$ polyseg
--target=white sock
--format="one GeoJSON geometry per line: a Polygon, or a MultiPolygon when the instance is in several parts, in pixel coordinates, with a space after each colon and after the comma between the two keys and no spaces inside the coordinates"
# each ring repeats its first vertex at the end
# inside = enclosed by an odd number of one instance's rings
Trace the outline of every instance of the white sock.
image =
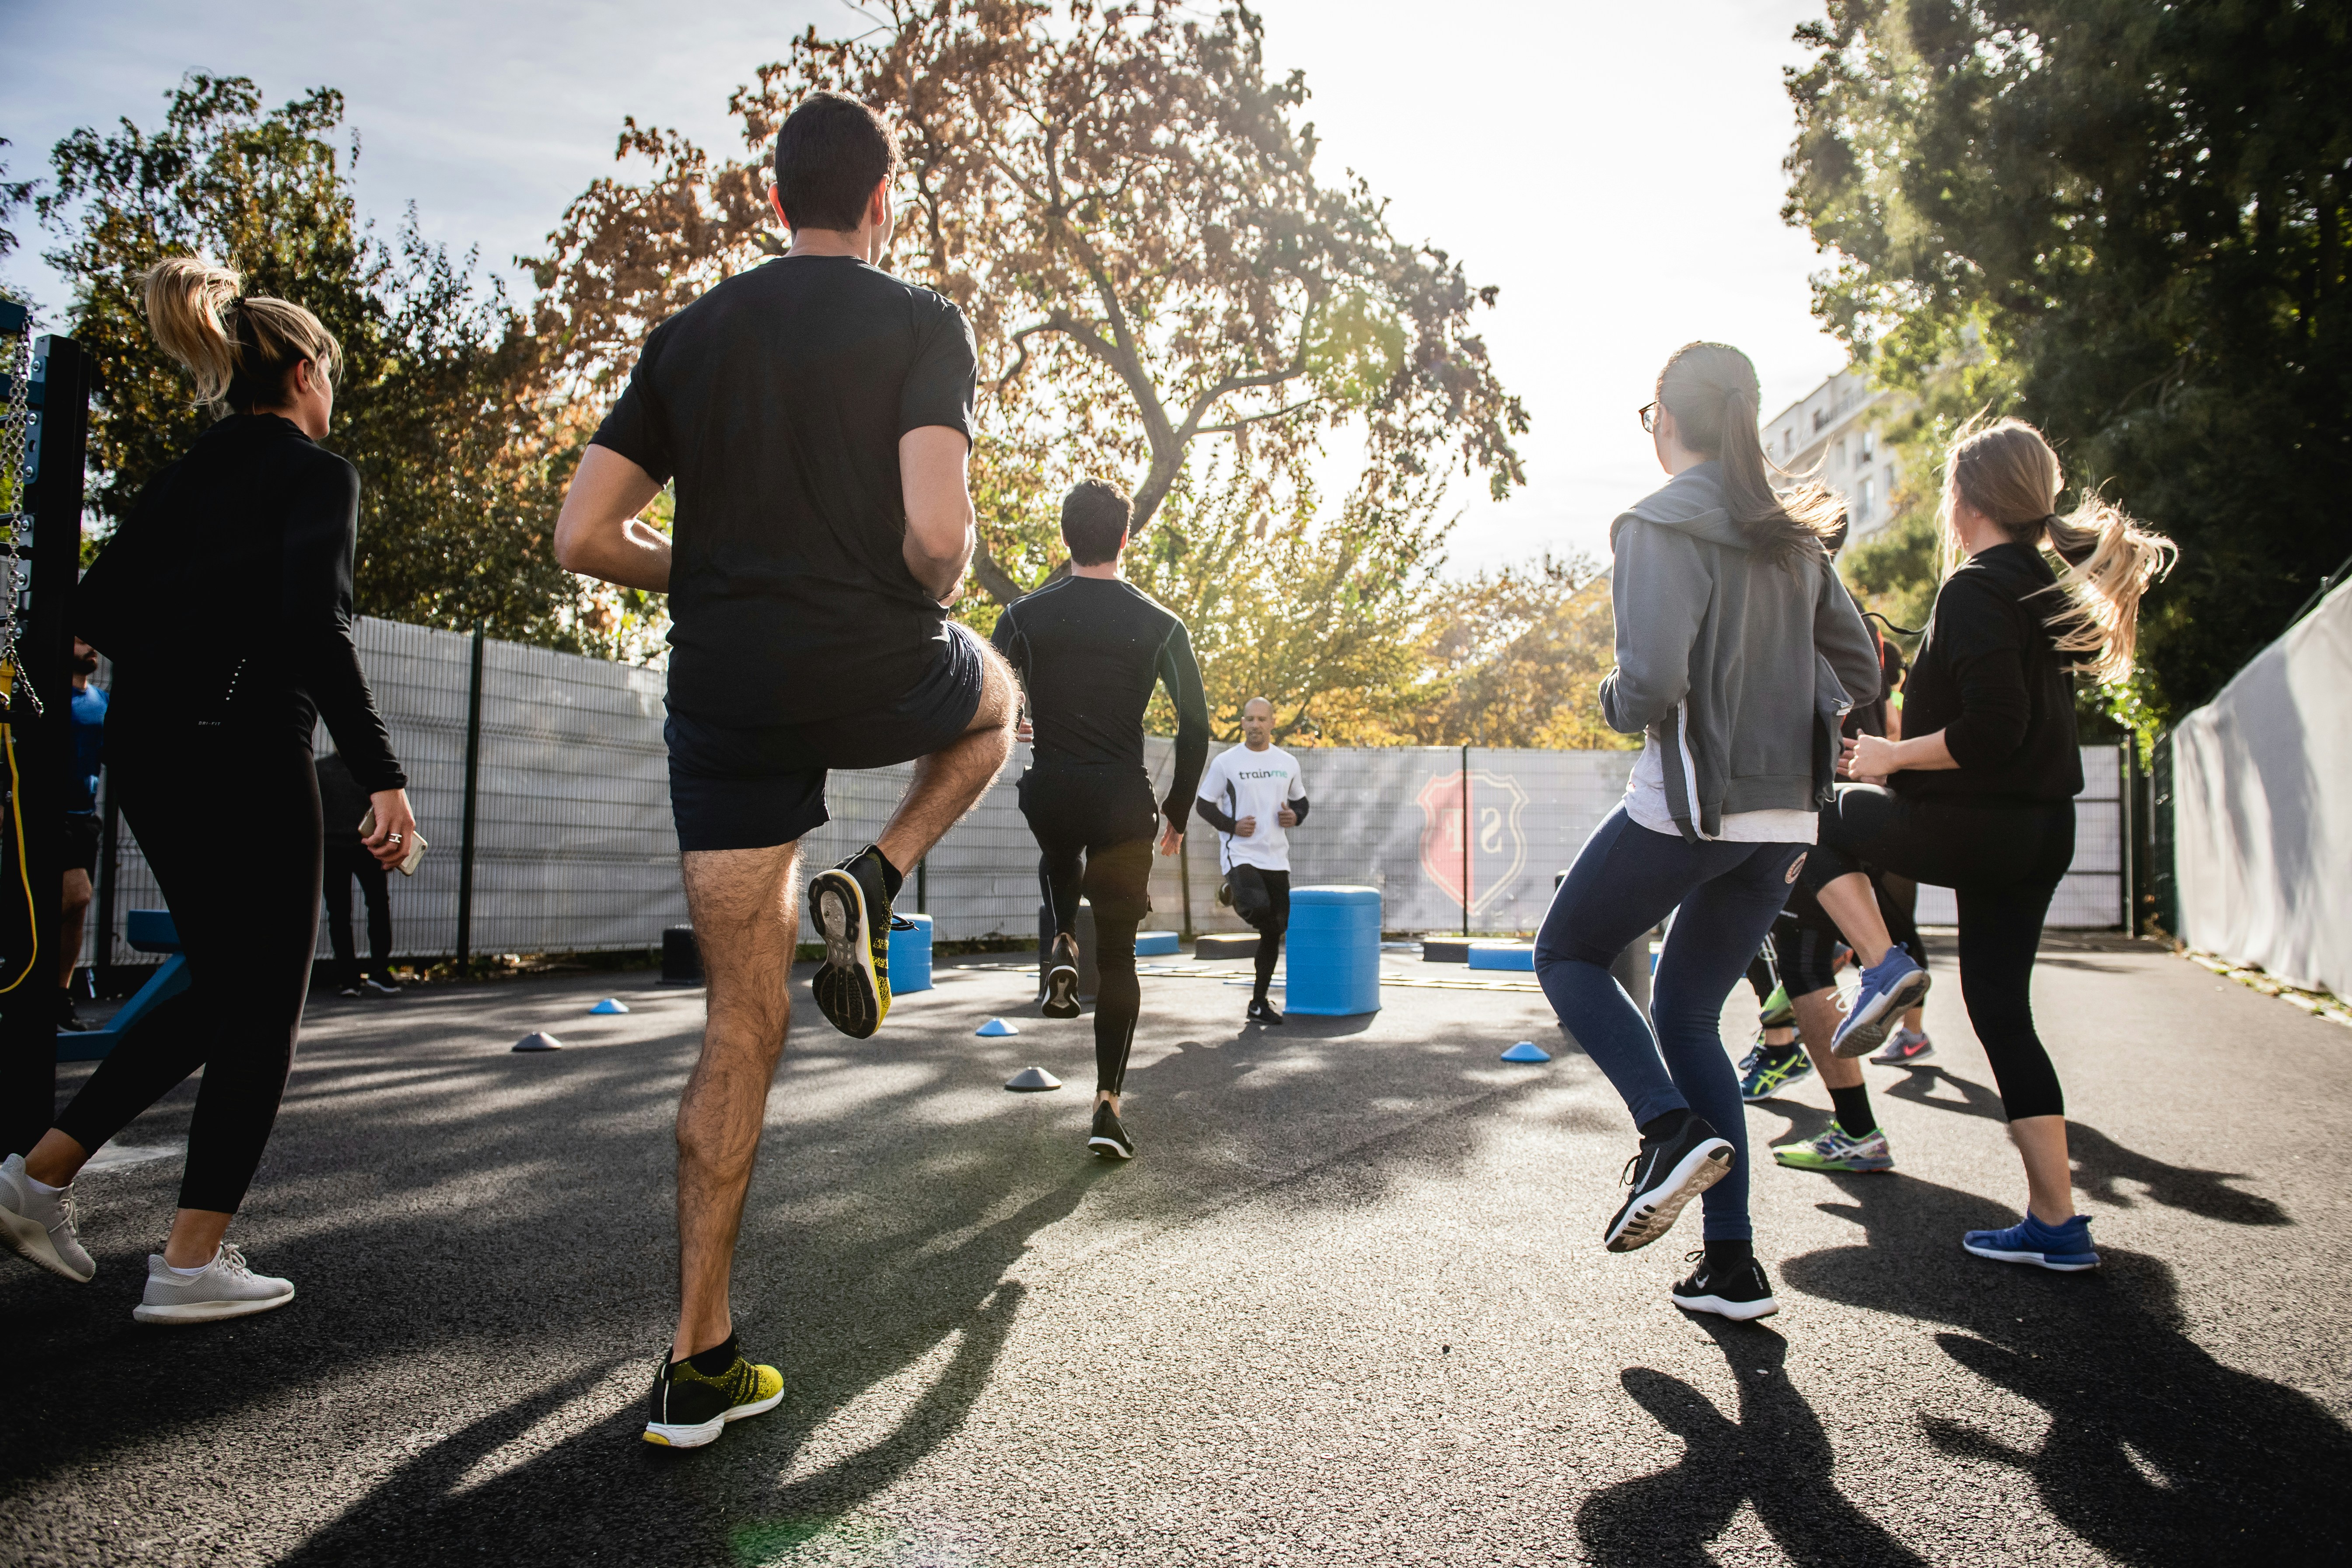
{"type": "Polygon", "coordinates": [[[23,1178],[35,1194],[44,1197],[54,1197],[67,1190],[70,1184],[61,1186],[53,1186],[32,1177],[28,1173],[23,1178]]]}
{"type": "Polygon", "coordinates": [[[195,1268],[183,1268],[169,1264],[166,1259],[166,1267],[173,1274],[184,1279],[193,1279],[206,1271],[212,1265],[212,1259],[195,1268]]]}

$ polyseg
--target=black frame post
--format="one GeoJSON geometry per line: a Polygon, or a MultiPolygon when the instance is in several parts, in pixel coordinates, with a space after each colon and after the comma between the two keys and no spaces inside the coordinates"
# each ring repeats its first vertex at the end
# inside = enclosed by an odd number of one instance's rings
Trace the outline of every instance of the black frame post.
{"type": "Polygon", "coordinates": [[[27,1152],[55,1117],[58,1006],[56,944],[61,940],[63,846],[59,831],[72,760],[70,649],[73,595],[78,582],[93,363],[79,343],[66,336],[47,336],[37,342],[28,405],[38,405],[26,459],[33,477],[25,499],[31,533],[16,539],[18,560],[25,564],[18,637],[26,668],[18,671],[9,710],[18,781],[16,806],[24,826],[25,876],[32,891],[34,931],[8,941],[37,940],[30,966],[15,987],[0,996],[0,1061],[5,1061],[5,1125],[0,1130],[7,1152],[27,1152]]]}
{"type": "Polygon", "coordinates": [[[484,672],[485,623],[476,620],[471,639],[468,702],[463,784],[463,805],[456,954],[457,975],[461,980],[468,974],[471,952],[471,915],[477,842],[477,801],[484,672]]]}

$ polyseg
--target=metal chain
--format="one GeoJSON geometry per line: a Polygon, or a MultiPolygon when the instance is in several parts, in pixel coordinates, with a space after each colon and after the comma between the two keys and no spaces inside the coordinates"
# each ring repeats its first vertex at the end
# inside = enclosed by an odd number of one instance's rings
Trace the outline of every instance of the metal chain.
{"type": "Polygon", "coordinates": [[[40,699],[33,682],[26,678],[18,637],[22,606],[20,546],[26,543],[26,526],[30,521],[26,493],[31,424],[28,398],[33,358],[34,330],[29,312],[20,333],[11,374],[5,424],[0,426],[0,471],[8,486],[9,510],[0,517],[5,538],[0,541],[0,665],[5,665],[8,677],[4,700],[11,707],[20,687],[34,715],[41,713],[40,699]]]}

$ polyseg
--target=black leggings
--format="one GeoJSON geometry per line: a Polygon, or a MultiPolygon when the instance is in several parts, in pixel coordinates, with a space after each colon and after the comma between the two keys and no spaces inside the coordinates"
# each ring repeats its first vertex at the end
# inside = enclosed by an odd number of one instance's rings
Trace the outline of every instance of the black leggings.
{"type": "Polygon", "coordinates": [[[2063,1113],[2063,1091],[2032,1019],[2029,986],[2042,925],[2053,893],[2074,858],[2074,813],[2072,802],[1961,801],[1949,798],[1913,799],[1875,785],[1840,785],[1835,805],[1821,813],[1819,844],[1808,861],[1803,879],[1814,890],[1866,862],[1898,877],[1955,889],[1958,920],[1958,959],[1963,996],[1972,1026],[1986,1051],[2010,1120],[2063,1113]]]}
{"type": "Polygon", "coordinates": [[[179,1207],[232,1214],[239,1207],[267,1144],[290,1069],[315,951],[321,895],[321,808],[310,752],[297,741],[200,735],[155,751],[168,764],[136,756],[113,763],[113,787],[172,913],[187,963],[190,986],[157,1008],[119,1042],[58,1119],[57,1127],[93,1152],[199,1068],[205,1070],[192,1121],[179,1207]]]}
{"type": "Polygon", "coordinates": [[[1058,935],[1074,933],[1082,896],[1092,909],[1097,976],[1094,1017],[1098,1090],[1119,1094],[1141,1006],[1135,949],[1138,928],[1150,910],[1148,886],[1158,812],[1150,796],[1149,781],[1136,771],[1114,766],[1031,767],[1019,783],[1019,801],[1041,849],[1039,883],[1058,935]]]}
{"type": "Polygon", "coordinates": [[[351,900],[352,881],[357,880],[365,907],[371,959],[369,973],[380,980],[388,980],[392,937],[387,870],[362,844],[355,842],[329,846],[325,852],[327,916],[338,984],[346,988],[358,986],[362,973],[356,956],[351,900]]]}
{"type": "Polygon", "coordinates": [[[1254,1000],[1265,1001],[1286,929],[1290,904],[1290,873],[1286,870],[1260,870],[1269,899],[1269,909],[1260,927],[1261,938],[1255,961],[1254,1000]]]}

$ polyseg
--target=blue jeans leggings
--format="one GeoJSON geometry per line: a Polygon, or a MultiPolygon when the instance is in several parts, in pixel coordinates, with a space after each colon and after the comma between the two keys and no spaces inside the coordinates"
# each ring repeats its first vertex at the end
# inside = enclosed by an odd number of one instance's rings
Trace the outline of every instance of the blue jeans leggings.
{"type": "Polygon", "coordinates": [[[1593,832],[1552,901],[1536,944],[1535,965],[1539,981],[1561,1021],[1619,1091],[1637,1126],[1676,1109],[1689,1108],[1734,1145],[1735,1162],[1729,1173],[1703,1195],[1705,1239],[1749,1240],[1748,1150],[1738,1077],[1720,1037],[1720,1009],[1781,910],[1807,847],[1796,844],[1692,843],[1635,825],[1620,806],[1593,832]],[[1678,907],[1653,980],[1652,1026],[1609,972],[1614,956],[1678,907]]]}

